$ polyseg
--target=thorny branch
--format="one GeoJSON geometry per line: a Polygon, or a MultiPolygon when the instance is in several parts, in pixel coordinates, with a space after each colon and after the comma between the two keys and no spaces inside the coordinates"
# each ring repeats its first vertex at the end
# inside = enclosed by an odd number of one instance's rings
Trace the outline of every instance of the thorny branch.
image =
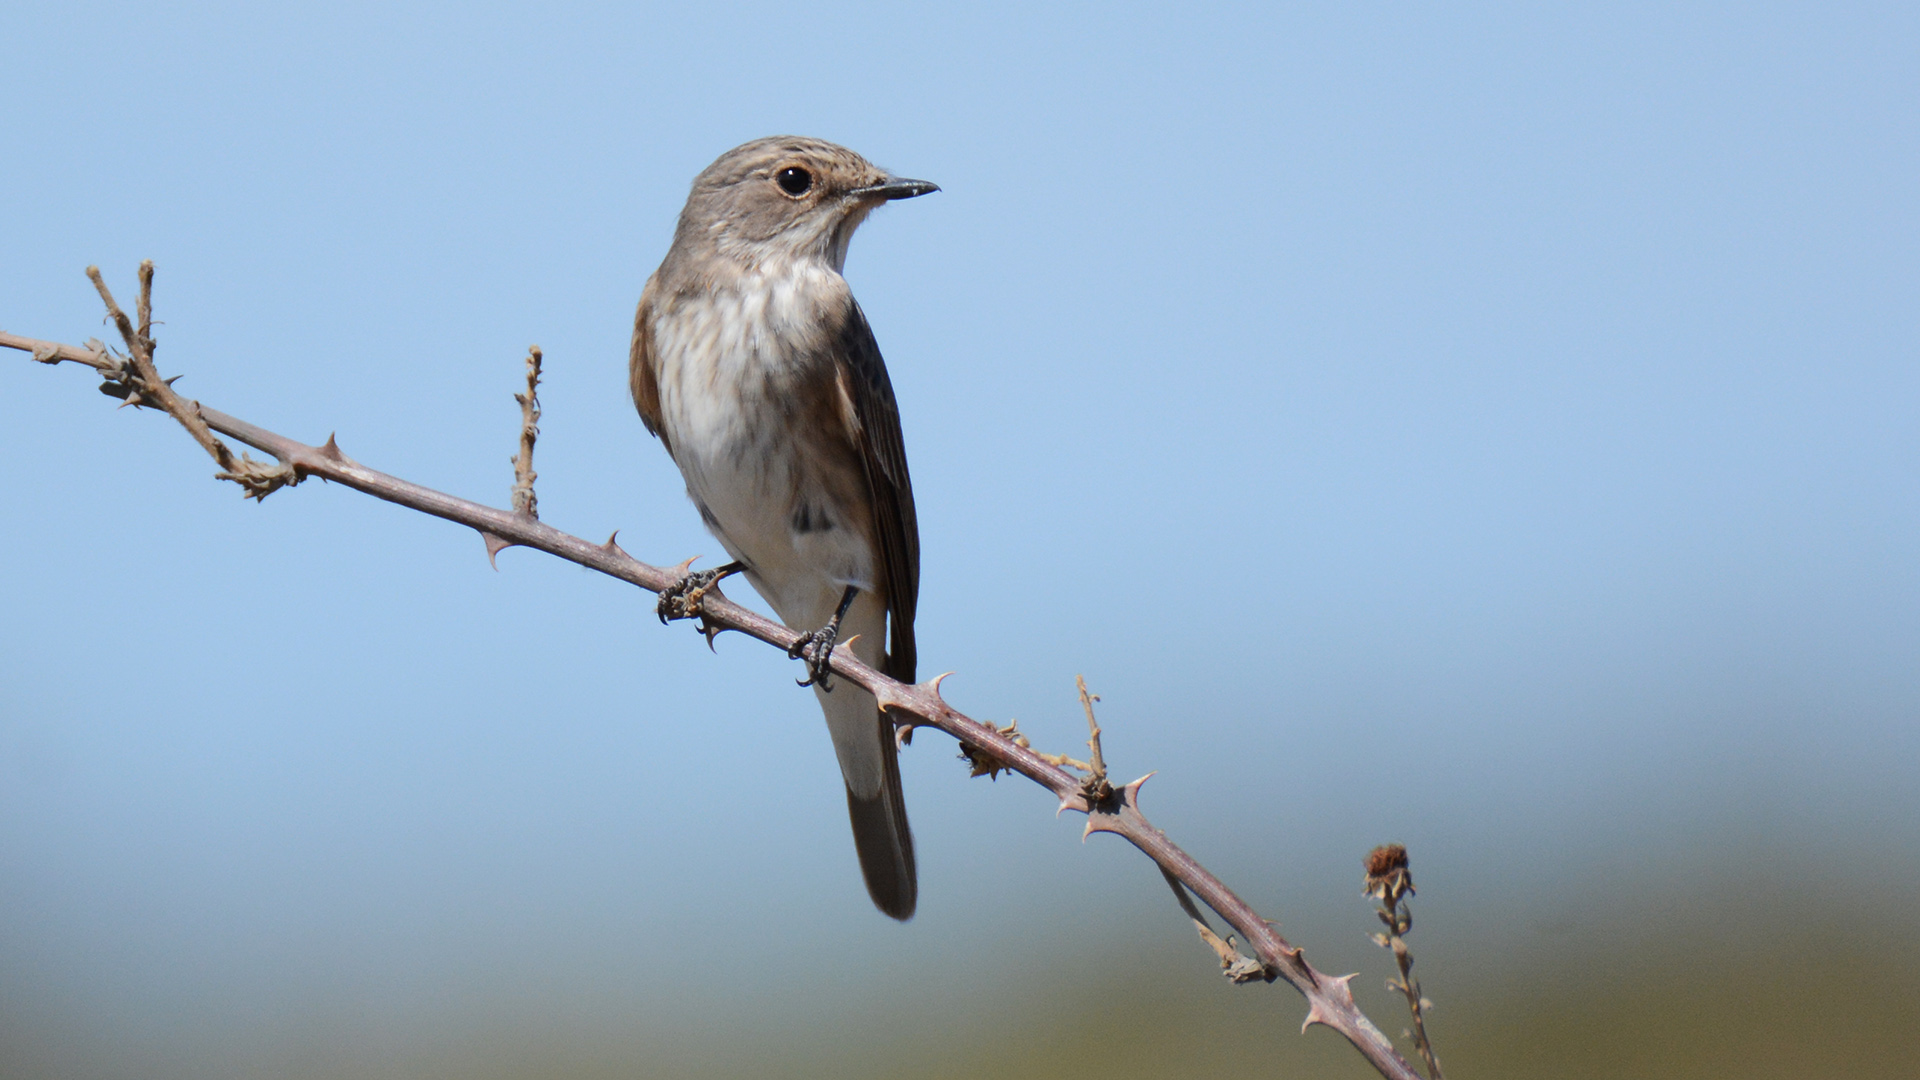
{"type": "MultiPolygon", "coordinates": [[[[1254,955],[1232,962],[1217,946],[1226,974],[1237,981],[1282,979],[1301,993],[1310,1005],[1302,1029],[1322,1023],[1343,1035],[1379,1073],[1391,1080],[1422,1080],[1356,1004],[1349,985],[1354,975],[1331,976],[1319,971],[1266,920],[1142,815],[1138,793],[1147,776],[1117,788],[1106,784],[1090,697],[1080,683],[1089,718],[1093,760],[1079,777],[1068,771],[1068,760],[1038,753],[1011,726],[1005,730],[963,715],[939,696],[939,676],[918,684],[902,684],[865,665],[842,643],[829,657],[833,673],[868,690],[898,726],[933,726],[956,738],[977,769],[1018,772],[1056,795],[1060,809],[1086,814],[1085,835],[1106,831],[1121,836],[1153,860],[1179,894],[1190,916],[1199,915],[1185,894],[1197,898],[1227,923],[1254,955]],[[1104,792],[1090,783],[1097,773],[1104,792]]],[[[217,477],[238,483],[255,500],[314,475],[393,503],[473,528],[486,540],[490,555],[509,545],[534,548],[659,594],[677,583],[683,570],[640,563],[610,539],[600,545],[555,529],[528,513],[497,509],[454,497],[369,468],[346,456],[331,436],[322,447],[305,444],[178,396],[153,368],[150,314],[151,262],[142,263],[138,327],[118,308],[95,267],[88,270],[128,350],[124,359],[96,341],[83,348],[0,332],[0,346],[26,351],[42,363],[74,362],[90,366],[105,376],[104,392],[172,415],[222,468],[217,477]],[[275,466],[234,456],[215,432],[275,456],[275,466]]],[[[701,614],[712,627],[739,632],[785,651],[800,639],[794,631],[733,602],[713,587],[701,602],[701,614]]],[[[523,415],[533,412],[531,375],[523,415]]],[[[530,452],[529,424],[523,423],[523,449],[530,452]]]]}

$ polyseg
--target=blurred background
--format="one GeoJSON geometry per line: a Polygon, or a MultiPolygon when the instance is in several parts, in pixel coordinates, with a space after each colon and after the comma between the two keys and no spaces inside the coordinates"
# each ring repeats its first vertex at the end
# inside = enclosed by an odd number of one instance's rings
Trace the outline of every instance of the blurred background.
{"type": "MultiPolygon", "coordinates": [[[[61,5],[1,11],[0,328],[70,342],[108,334],[82,268],[96,262],[129,305],[139,259],[157,261],[158,362],[190,397],[427,485],[504,506],[525,346],[547,351],[539,491],[544,520],[662,564],[720,554],[625,395],[630,312],[697,171],[730,146],[772,132],[824,136],[945,190],[874,215],[846,268],[887,356],[901,405],[923,529],[922,663],[961,708],[1070,753],[1085,740],[1072,677],[1102,694],[1107,759],[1127,777],[1157,769],[1144,809],[1332,972],[1348,972],[1383,1029],[1404,1027],[1359,881],[1371,845],[1406,842],[1420,889],[1411,939],[1442,1060],[1457,1077],[1908,1076],[1920,1013],[1920,558],[1920,16],[1910,5],[1303,7],[690,5],[61,5]]],[[[1147,862],[1018,780],[967,780],[949,739],[924,732],[903,759],[923,878],[918,918],[896,926],[864,898],[826,735],[791,662],[757,643],[656,624],[650,596],[533,552],[508,550],[493,571],[473,533],[318,483],[246,504],[171,421],[100,398],[87,372],[0,355],[7,484],[0,619],[0,1074],[12,1078],[1369,1075],[1287,987],[1227,986],[1147,862]]]]}

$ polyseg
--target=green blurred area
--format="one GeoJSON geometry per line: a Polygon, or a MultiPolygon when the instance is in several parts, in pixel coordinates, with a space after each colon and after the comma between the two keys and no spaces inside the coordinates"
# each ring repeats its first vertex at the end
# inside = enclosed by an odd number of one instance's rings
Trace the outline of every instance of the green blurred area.
{"type": "MultiPolygon", "coordinates": [[[[984,942],[973,970],[930,970],[916,992],[828,1009],[751,998],[752,972],[743,972],[740,1011],[717,1009],[697,1024],[634,1014],[623,1031],[593,1019],[532,1011],[452,1019],[451,1031],[318,1030],[288,1030],[289,1046],[253,1045],[250,1065],[218,1053],[204,1061],[129,1058],[127,1033],[94,1032],[121,1046],[115,1054],[88,1053],[86,1031],[7,1030],[0,1074],[18,1080],[96,1075],[149,1075],[598,1080],[617,1077],[970,1077],[1373,1076],[1339,1037],[1319,1027],[1301,1035],[1302,1000],[1283,984],[1233,987],[1214,975],[1210,953],[1162,925],[1141,928],[1150,946],[1109,939],[1088,955],[1021,949],[1016,926],[1003,941],[984,942]],[[372,1033],[383,1046],[355,1045],[372,1033]]],[[[1490,922],[1464,926],[1420,916],[1409,939],[1418,962],[1425,951],[1459,959],[1415,965],[1436,1008],[1429,1027],[1451,1077],[1663,1078],[1708,1076],[1889,1078],[1915,1075],[1908,1036],[1920,1029],[1920,947],[1915,941],[1909,877],[1862,871],[1856,884],[1831,870],[1771,865],[1635,882],[1570,886],[1564,899],[1490,922]]],[[[1389,1033],[1405,1027],[1404,1009],[1384,990],[1388,955],[1369,951],[1371,962],[1356,983],[1361,1005],[1389,1033]]],[[[1350,914],[1355,937],[1371,928],[1368,903],[1355,895],[1350,914]]]]}

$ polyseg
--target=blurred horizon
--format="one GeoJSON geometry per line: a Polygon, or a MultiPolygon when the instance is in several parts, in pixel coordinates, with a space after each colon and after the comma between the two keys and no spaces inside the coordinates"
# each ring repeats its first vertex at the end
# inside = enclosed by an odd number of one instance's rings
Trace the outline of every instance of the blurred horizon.
{"type": "MultiPolygon", "coordinates": [[[[1110,767],[1146,784],[1145,813],[1332,972],[1351,972],[1382,1029],[1400,1028],[1359,878],[1373,844],[1407,843],[1420,887],[1412,942],[1450,1076],[1903,1076],[1889,1034],[1915,1026],[1920,942],[1903,911],[1920,875],[1920,198],[1920,13],[1896,5],[1326,10],[1255,5],[900,11],[869,6],[479,9],[434,5],[141,6],[81,3],[0,11],[18,58],[0,78],[15,166],[0,185],[0,328],[51,340],[105,337],[88,263],[129,303],[139,259],[154,259],[159,367],[208,405],[436,489],[505,506],[525,346],[546,351],[538,488],[543,521],[664,565],[719,553],[625,395],[631,310],[696,173],[729,146],[776,131],[822,136],[943,189],[869,219],[846,266],[899,394],[922,531],[921,662],[957,707],[1065,753],[1083,745],[1074,674],[1098,693],[1110,767]]],[[[1019,780],[969,780],[949,741],[924,731],[902,761],[922,875],[919,917],[895,926],[865,899],[820,718],[787,659],[750,641],[658,627],[649,597],[532,552],[485,553],[470,532],[317,483],[244,504],[169,419],[100,399],[85,372],[0,355],[0,452],[14,467],[0,646],[0,1073],[10,1078],[1154,1074],[1365,1069],[1282,988],[1226,987],[1150,866],[1019,780]]]]}
{"type": "MultiPolygon", "coordinates": [[[[637,1014],[607,1004],[608,983],[538,984],[517,964],[427,992],[412,979],[363,975],[351,995],[323,994],[317,1013],[265,1016],[235,1029],[232,1019],[259,1009],[226,1002],[219,1058],[195,1050],[204,1023],[179,1002],[138,1029],[105,1029],[51,995],[9,1002],[8,1075],[115,1075],[143,1071],[303,1077],[382,1075],[433,1077],[670,1075],[675,1076],[1152,1076],[1266,1069],[1359,1077],[1375,1075],[1339,1037],[1321,1027],[1300,1034],[1301,998],[1284,984],[1229,986],[1171,902],[1155,906],[1150,895],[1129,898],[1091,935],[1073,935],[1058,912],[1036,925],[1002,924],[1003,941],[975,942],[920,969],[794,1007],[810,979],[778,965],[730,972],[725,993],[712,985],[684,999],[651,997],[637,1014]],[[978,951],[1007,952],[990,973],[976,966],[978,951]]],[[[1555,882],[1559,893],[1497,913],[1467,911],[1448,898],[1416,898],[1412,948],[1425,993],[1437,1002],[1429,1025],[1450,1074],[1680,1077],[1755,1070],[1762,1075],[1906,1076],[1908,1057],[1892,1034],[1920,1022],[1920,949],[1905,935],[1913,879],[1861,882],[1884,868],[1785,858],[1757,864],[1724,850],[1608,889],[1597,871],[1555,882]]],[[[1356,888],[1350,905],[1328,896],[1303,912],[1330,950],[1312,956],[1327,971],[1359,970],[1355,995],[1378,1025],[1404,1035],[1404,1004],[1384,988],[1389,958],[1362,938],[1376,927],[1356,888]],[[1328,953],[1359,962],[1327,967],[1328,953]]]]}

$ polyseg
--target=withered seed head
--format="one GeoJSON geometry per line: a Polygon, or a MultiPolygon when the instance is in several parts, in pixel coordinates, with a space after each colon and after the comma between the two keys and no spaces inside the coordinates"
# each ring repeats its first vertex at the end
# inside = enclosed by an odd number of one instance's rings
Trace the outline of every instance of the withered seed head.
{"type": "Polygon", "coordinates": [[[1365,894],[1385,900],[1396,900],[1400,896],[1414,893],[1414,886],[1410,875],[1408,855],[1405,846],[1398,844],[1389,844],[1377,847],[1370,852],[1365,861],[1366,876],[1363,890],[1365,894]]]}
{"type": "Polygon", "coordinates": [[[959,759],[968,762],[970,778],[986,776],[995,781],[1000,771],[1010,771],[1009,766],[984,748],[962,741],[960,745],[959,759]]]}

